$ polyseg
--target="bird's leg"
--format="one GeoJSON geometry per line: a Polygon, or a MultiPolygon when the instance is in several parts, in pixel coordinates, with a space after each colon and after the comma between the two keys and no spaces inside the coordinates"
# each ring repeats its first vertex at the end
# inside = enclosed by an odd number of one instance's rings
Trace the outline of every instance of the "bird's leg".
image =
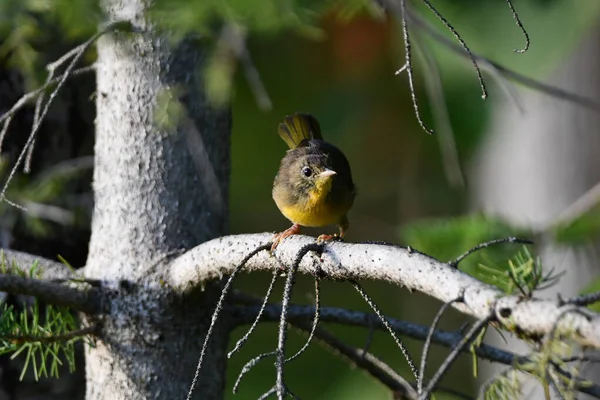
{"type": "Polygon", "coordinates": [[[275,235],[273,239],[273,243],[271,247],[271,251],[272,253],[282,240],[289,236],[295,235],[300,233],[300,225],[296,223],[294,223],[291,227],[280,233],[275,235]]]}
{"type": "Polygon", "coordinates": [[[338,226],[339,228],[339,234],[330,235],[324,234],[318,236],[317,241],[319,243],[331,240],[342,240],[345,235],[349,227],[349,223],[346,216],[338,226]]]}

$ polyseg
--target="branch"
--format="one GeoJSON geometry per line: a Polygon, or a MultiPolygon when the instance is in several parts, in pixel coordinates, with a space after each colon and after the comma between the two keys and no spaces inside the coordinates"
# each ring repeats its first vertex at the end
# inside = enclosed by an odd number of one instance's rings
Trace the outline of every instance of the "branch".
{"type": "Polygon", "coordinates": [[[22,294],[36,297],[38,300],[52,304],[62,306],[66,306],[90,314],[96,314],[102,311],[103,307],[102,297],[96,288],[89,288],[85,289],[73,287],[58,283],[30,278],[26,278],[14,275],[6,274],[0,274],[0,291],[16,294],[22,294]]]}
{"type": "MultiPolygon", "coordinates": [[[[530,88],[559,99],[571,102],[598,112],[600,111],[600,105],[591,99],[539,81],[521,74],[490,59],[474,52],[471,53],[480,66],[494,71],[506,78],[512,80],[530,88]]],[[[451,50],[464,57],[469,57],[464,51],[463,47],[455,43],[423,19],[415,12],[409,9],[407,15],[409,21],[425,32],[436,41],[451,50]]]]}
{"type": "MultiPolygon", "coordinates": [[[[320,321],[341,324],[348,326],[356,326],[368,328],[373,328],[383,331],[388,331],[376,315],[332,307],[322,307],[320,313],[320,321]]],[[[528,367],[536,364],[528,356],[520,355],[503,350],[487,344],[483,343],[474,348],[475,354],[480,358],[514,367],[525,373],[529,373],[528,367]]],[[[430,331],[430,327],[411,322],[394,319],[387,317],[388,322],[398,334],[425,341],[430,331]]],[[[260,306],[250,305],[252,306],[229,306],[228,313],[236,325],[251,324],[260,306]]],[[[431,342],[450,348],[455,348],[463,338],[463,332],[451,332],[437,329],[432,332],[431,342]]],[[[314,307],[308,306],[293,305],[289,307],[287,318],[293,325],[297,322],[306,324],[314,314],[314,307]]],[[[581,379],[576,379],[576,389],[581,392],[600,398],[600,386],[581,379]]],[[[262,322],[279,322],[282,306],[271,304],[265,307],[262,316],[262,322]]],[[[235,300],[245,304],[256,304],[256,299],[252,296],[236,293],[235,300]]],[[[561,374],[568,379],[575,379],[568,371],[560,370],[561,374]]],[[[471,354],[471,349],[462,347],[461,352],[471,354]]]]}
{"type": "MultiPolygon", "coordinates": [[[[563,310],[557,301],[543,300],[535,298],[527,299],[513,295],[507,295],[496,287],[484,283],[429,256],[397,246],[369,244],[331,243],[326,245],[322,256],[306,255],[299,266],[298,272],[313,274],[318,271],[325,277],[336,280],[356,280],[367,279],[384,281],[424,293],[446,303],[463,294],[463,302],[452,305],[456,310],[479,319],[487,318],[491,309],[493,317],[503,328],[535,339],[551,332],[563,310]]],[[[165,281],[177,291],[185,293],[201,286],[205,281],[219,279],[224,275],[231,274],[249,252],[270,240],[272,233],[226,236],[203,243],[174,260],[166,271],[165,281]]],[[[277,249],[277,259],[266,252],[259,253],[245,264],[245,270],[249,272],[263,270],[273,271],[280,267],[279,260],[285,265],[291,265],[299,249],[303,246],[314,242],[314,238],[298,235],[286,239],[277,249]]],[[[590,312],[586,317],[576,312],[572,312],[558,320],[558,331],[573,333],[586,346],[600,349],[600,315],[590,312]]]]}
{"type": "Polygon", "coordinates": [[[94,325],[61,334],[44,336],[32,335],[0,335],[0,340],[5,340],[16,344],[29,343],[47,343],[66,342],[70,340],[84,336],[96,334],[98,331],[98,325],[94,325]]]}
{"type": "Polygon", "coordinates": [[[36,271],[39,275],[39,278],[45,280],[64,280],[72,278],[75,276],[74,271],[65,264],[27,253],[13,250],[0,249],[0,262],[3,262],[7,269],[9,269],[14,266],[21,271],[27,273],[33,265],[37,263],[37,267],[36,271]]]}
{"type": "MultiPolygon", "coordinates": [[[[351,364],[366,371],[377,380],[386,386],[396,394],[402,394],[404,399],[417,399],[417,394],[412,386],[394,370],[374,355],[361,349],[355,348],[344,343],[338,339],[330,332],[322,328],[317,328],[313,333],[319,342],[333,352],[340,354],[348,359],[351,364]]],[[[309,323],[298,320],[294,320],[291,324],[305,333],[309,335],[312,329],[309,323]]]]}

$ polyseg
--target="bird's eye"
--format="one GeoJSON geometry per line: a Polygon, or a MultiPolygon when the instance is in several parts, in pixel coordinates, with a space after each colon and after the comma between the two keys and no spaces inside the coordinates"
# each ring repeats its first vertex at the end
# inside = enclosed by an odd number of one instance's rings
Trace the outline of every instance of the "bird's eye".
{"type": "Polygon", "coordinates": [[[309,177],[311,176],[313,172],[311,168],[306,166],[304,168],[303,166],[302,172],[304,176],[309,177]]]}

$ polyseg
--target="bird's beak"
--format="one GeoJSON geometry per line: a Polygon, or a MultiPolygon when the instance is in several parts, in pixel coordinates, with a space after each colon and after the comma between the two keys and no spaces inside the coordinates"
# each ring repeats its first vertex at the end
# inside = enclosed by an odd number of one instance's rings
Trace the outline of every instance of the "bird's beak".
{"type": "Polygon", "coordinates": [[[337,172],[332,170],[326,169],[317,176],[320,178],[324,178],[332,176],[337,174],[337,172]]]}

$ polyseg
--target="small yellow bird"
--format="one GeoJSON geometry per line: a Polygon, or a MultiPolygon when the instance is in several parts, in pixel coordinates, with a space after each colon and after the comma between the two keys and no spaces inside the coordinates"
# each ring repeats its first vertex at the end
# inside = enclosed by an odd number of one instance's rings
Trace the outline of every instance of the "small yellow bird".
{"type": "MultiPolygon", "coordinates": [[[[323,140],[318,122],[312,115],[296,113],[285,117],[284,122],[279,125],[278,132],[281,138],[286,142],[290,149],[282,160],[274,181],[272,195],[275,202],[282,214],[292,222],[292,226],[274,237],[271,252],[285,237],[300,233],[300,226],[311,227],[320,227],[337,223],[339,230],[339,237],[343,238],[349,227],[347,214],[353,203],[356,193],[349,164],[343,153],[336,147],[323,140]]],[[[318,241],[327,240],[338,236],[338,235],[320,235],[318,241]]]]}

